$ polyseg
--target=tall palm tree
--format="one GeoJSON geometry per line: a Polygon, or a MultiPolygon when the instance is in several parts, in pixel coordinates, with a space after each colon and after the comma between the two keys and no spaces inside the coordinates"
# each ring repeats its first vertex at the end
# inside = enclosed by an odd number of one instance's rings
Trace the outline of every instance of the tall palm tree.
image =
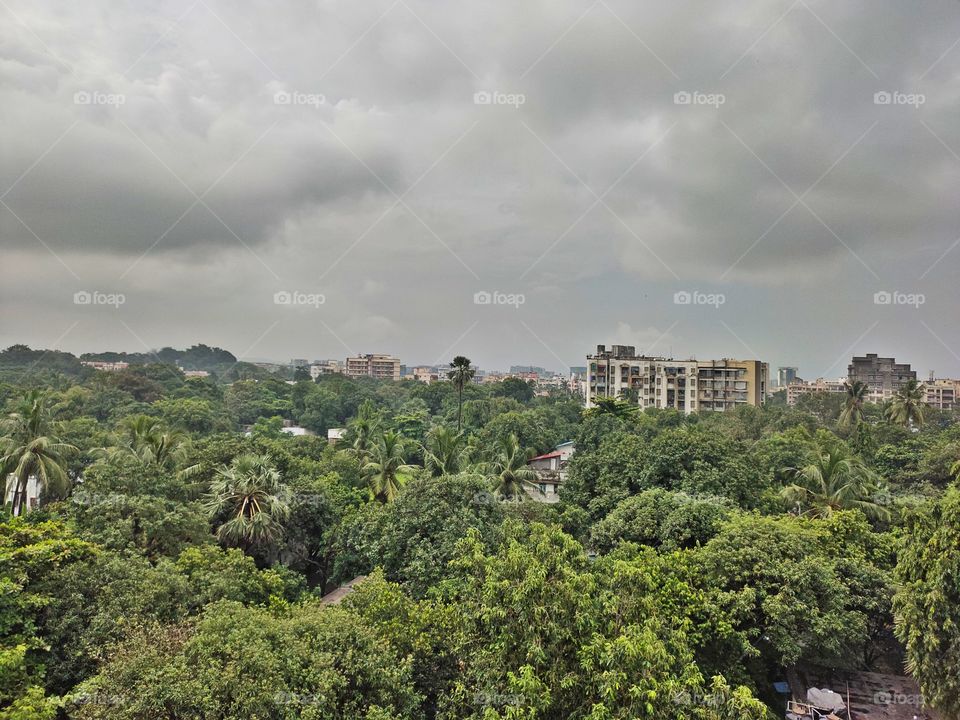
{"type": "Polygon", "coordinates": [[[527,466],[527,462],[533,454],[533,450],[523,450],[515,433],[499,438],[492,461],[488,465],[488,471],[494,484],[494,491],[497,496],[516,502],[520,502],[527,499],[526,487],[530,487],[539,491],[536,473],[527,466]]]}
{"type": "Polygon", "coordinates": [[[377,428],[377,424],[374,419],[365,417],[356,417],[349,425],[349,429],[353,436],[353,441],[349,450],[363,463],[368,457],[373,445],[373,436],[377,428]]]}
{"type": "Polygon", "coordinates": [[[211,485],[204,504],[210,518],[219,523],[216,533],[219,540],[226,545],[240,547],[247,550],[272,546],[283,536],[285,521],[289,518],[291,494],[288,488],[282,481],[280,473],[272,464],[268,456],[245,454],[234,458],[229,466],[219,469],[211,485]]]}
{"type": "Polygon", "coordinates": [[[112,447],[103,449],[103,453],[108,456],[119,455],[130,455],[145,463],[169,470],[180,469],[177,476],[182,479],[196,475],[200,469],[199,465],[184,467],[190,453],[190,437],[180,430],[165,428],[159,419],[144,415],[133,415],[125,418],[120,423],[119,434],[112,447]]]}
{"type": "Polygon", "coordinates": [[[880,479],[857,457],[840,444],[821,444],[814,452],[812,462],[802,468],[788,468],[797,481],[781,490],[782,497],[791,504],[803,509],[806,514],[816,517],[827,517],[837,510],[858,509],[870,518],[879,519],[888,519],[891,513],[874,499],[880,489],[880,479]]]}
{"type": "Polygon", "coordinates": [[[465,386],[475,375],[476,370],[471,365],[470,359],[464,356],[456,356],[450,364],[450,369],[447,374],[448,378],[454,382],[458,390],[458,400],[457,431],[461,431],[463,398],[463,391],[465,386]]]}
{"type": "Polygon", "coordinates": [[[635,418],[639,412],[639,406],[624,399],[605,396],[598,396],[593,401],[593,407],[585,410],[584,415],[588,417],[593,417],[606,414],[609,414],[622,420],[629,420],[635,418]]]}
{"type": "Polygon", "coordinates": [[[840,424],[846,426],[858,426],[863,420],[863,406],[870,387],[865,383],[859,380],[845,383],[846,395],[844,408],[841,413],[839,419],[840,424]]]}
{"type": "Polygon", "coordinates": [[[384,431],[371,450],[369,461],[364,465],[364,473],[368,481],[371,498],[384,503],[393,501],[405,481],[406,474],[413,471],[416,467],[405,463],[404,437],[393,431],[384,431]]]}
{"type": "Polygon", "coordinates": [[[925,387],[916,380],[910,380],[897,391],[885,412],[886,418],[893,423],[905,426],[922,426],[924,422],[925,392],[925,387]]]}
{"type": "Polygon", "coordinates": [[[29,479],[33,476],[43,491],[65,494],[69,489],[69,479],[66,468],[66,456],[78,450],[74,446],[60,441],[54,434],[54,424],[51,418],[48,398],[44,393],[34,390],[27,393],[14,411],[3,421],[0,439],[0,477],[14,476],[13,515],[23,514],[26,505],[29,479]]]}
{"type": "Polygon", "coordinates": [[[465,438],[463,434],[443,425],[439,425],[430,430],[423,446],[424,465],[433,476],[440,476],[456,474],[463,469],[465,458],[465,438]]]}

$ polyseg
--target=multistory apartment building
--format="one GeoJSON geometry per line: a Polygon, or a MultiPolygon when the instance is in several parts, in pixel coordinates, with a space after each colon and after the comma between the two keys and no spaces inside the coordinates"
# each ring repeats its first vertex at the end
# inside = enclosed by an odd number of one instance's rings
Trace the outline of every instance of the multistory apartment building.
{"type": "Polygon", "coordinates": [[[912,370],[909,364],[896,362],[895,358],[882,358],[872,352],[864,356],[854,356],[848,368],[848,382],[860,381],[866,384],[869,388],[867,400],[871,402],[882,402],[889,399],[904,385],[909,381],[917,379],[916,371],[912,370]]]}
{"type": "Polygon", "coordinates": [[[634,401],[642,408],[671,408],[688,414],[702,409],[723,411],[742,404],[763,405],[766,392],[768,369],[766,364],[759,361],[718,360],[714,361],[679,360],[660,357],[637,356],[634,346],[613,345],[610,350],[600,344],[595,355],[588,356],[587,374],[582,382],[586,407],[592,407],[595,398],[604,396],[621,397],[634,401]]]}
{"type": "Polygon", "coordinates": [[[347,358],[345,364],[345,374],[349,377],[372,377],[380,379],[400,380],[400,360],[393,356],[382,354],[366,354],[347,358]]]}
{"type": "Polygon", "coordinates": [[[960,380],[944,379],[937,379],[925,384],[926,404],[934,408],[942,410],[950,410],[960,408],[958,401],[960,398],[960,380]]]}
{"type": "Polygon", "coordinates": [[[732,409],[739,405],[761,406],[764,402],[767,394],[769,369],[767,363],[756,360],[743,360],[723,359],[719,360],[699,362],[697,383],[698,409],[704,411],[723,411],[732,409]]]}
{"type": "Polygon", "coordinates": [[[801,396],[808,394],[819,392],[834,393],[846,393],[846,381],[842,380],[826,380],[819,378],[815,381],[808,382],[796,381],[786,386],[787,398],[787,404],[791,406],[795,405],[801,396]]]}

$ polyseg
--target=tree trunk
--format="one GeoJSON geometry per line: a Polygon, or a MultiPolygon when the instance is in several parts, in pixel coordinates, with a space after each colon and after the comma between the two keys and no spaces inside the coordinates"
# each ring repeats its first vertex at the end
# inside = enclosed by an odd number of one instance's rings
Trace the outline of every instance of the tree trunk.
{"type": "Polygon", "coordinates": [[[29,477],[29,473],[22,473],[17,479],[17,487],[15,491],[13,505],[14,516],[24,515],[27,496],[29,477]]]}

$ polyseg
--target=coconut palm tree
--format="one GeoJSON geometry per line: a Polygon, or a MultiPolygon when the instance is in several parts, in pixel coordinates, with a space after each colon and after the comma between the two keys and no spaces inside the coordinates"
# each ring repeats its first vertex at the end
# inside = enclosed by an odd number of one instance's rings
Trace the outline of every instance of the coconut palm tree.
{"type": "Polygon", "coordinates": [[[135,457],[143,463],[154,465],[167,470],[175,470],[179,468],[178,477],[184,479],[197,475],[200,465],[184,466],[190,454],[190,440],[187,434],[179,430],[165,428],[159,419],[141,414],[126,417],[120,423],[119,434],[114,441],[114,445],[108,448],[101,449],[101,454],[108,456],[127,455],[135,457]]]}
{"type": "Polygon", "coordinates": [[[404,437],[393,431],[385,431],[377,440],[363,469],[368,481],[371,498],[384,503],[393,501],[405,481],[406,475],[416,469],[416,466],[406,464],[405,459],[404,437]]]}
{"type": "Polygon", "coordinates": [[[244,454],[234,458],[230,465],[217,471],[204,502],[205,508],[213,521],[219,523],[215,534],[224,545],[240,547],[246,550],[274,546],[283,535],[285,521],[289,518],[291,494],[287,486],[282,482],[280,474],[267,456],[244,454]]]}
{"type": "Polygon", "coordinates": [[[905,426],[922,426],[924,422],[925,395],[925,387],[916,380],[908,380],[895,394],[885,413],[886,418],[891,422],[905,426]]]}
{"type": "Polygon", "coordinates": [[[363,463],[368,457],[373,445],[373,437],[378,425],[374,418],[358,417],[349,423],[349,430],[354,437],[349,450],[363,463]]]}
{"type": "Polygon", "coordinates": [[[55,435],[55,427],[50,415],[50,407],[47,394],[34,390],[27,393],[14,410],[2,423],[2,435],[0,439],[0,477],[14,476],[13,515],[23,514],[26,505],[29,479],[35,477],[41,491],[63,495],[68,492],[70,483],[66,468],[66,456],[77,451],[75,446],[60,441],[55,435]]]}
{"type": "Polygon", "coordinates": [[[880,488],[880,480],[863,462],[859,457],[852,454],[841,444],[821,444],[815,450],[811,463],[799,468],[788,468],[796,481],[781,491],[782,498],[807,514],[816,517],[827,517],[837,510],[858,509],[872,519],[889,519],[890,511],[874,500],[880,488]]]}
{"type": "Polygon", "coordinates": [[[530,487],[539,491],[536,472],[527,466],[527,462],[533,455],[533,451],[522,449],[516,434],[510,435],[499,438],[493,458],[488,465],[488,472],[493,482],[494,491],[497,496],[516,502],[520,502],[527,499],[526,487],[530,487]]]}
{"type": "Polygon", "coordinates": [[[463,434],[443,425],[439,425],[430,430],[423,446],[424,465],[433,476],[453,475],[463,470],[466,455],[465,450],[465,438],[463,434]]]}
{"type": "Polygon", "coordinates": [[[584,411],[584,416],[591,417],[608,414],[623,420],[635,419],[639,411],[639,406],[624,399],[605,396],[599,396],[593,399],[593,407],[589,408],[584,411]]]}
{"type": "Polygon", "coordinates": [[[863,406],[870,387],[865,383],[859,380],[856,380],[851,383],[847,382],[844,384],[846,391],[845,405],[839,417],[839,424],[846,426],[858,426],[863,420],[864,413],[863,406]]]}
{"type": "Polygon", "coordinates": [[[470,359],[463,356],[456,356],[450,364],[450,369],[447,374],[448,378],[454,382],[458,391],[458,400],[457,431],[461,431],[463,398],[463,391],[465,386],[475,375],[476,370],[471,365],[470,359]]]}

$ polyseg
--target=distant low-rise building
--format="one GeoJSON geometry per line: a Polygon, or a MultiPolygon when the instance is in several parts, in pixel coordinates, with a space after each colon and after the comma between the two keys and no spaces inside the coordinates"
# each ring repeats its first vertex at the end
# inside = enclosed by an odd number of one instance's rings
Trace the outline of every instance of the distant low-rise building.
{"type": "Polygon", "coordinates": [[[409,370],[407,374],[403,376],[404,378],[429,384],[440,381],[444,381],[448,379],[445,371],[439,368],[431,366],[418,366],[409,370]]]}
{"type": "Polygon", "coordinates": [[[787,399],[787,404],[791,406],[796,405],[797,401],[804,395],[815,393],[846,393],[846,381],[841,379],[833,380],[826,380],[819,377],[816,381],[806,382],[797,380],[786,387],[787,399]]]}
{"type": "Polygon", "coordinates": [[[92,361],[81,361],[82,365],[101,371],[112,372],[124,370],[129,367],[129,363],[120,361],[114,362],[92,361]]]}
{"type": "Polygon", "coordinates": [[[527,487],[527,492],[532,498],[541,502],[554,503],[559,502],[559,490],[567,476],[567,465],[575,450],[575,445],[571,440],[558,445],[551,451],[530,459],[526,464],[536,473],[538,489],[527,487]]]}
{"type": "Polygon", "coordinates": [[[281,432],[288,435],[300,437],[303,436],[312,436],[316,434],[312,431],[304,427],[289,425],[281,428],[281,432]]]}
{"type": "Polygon", "coordinates": [[[366,354],[347,358],[345,364],[345,374],[351,378],[370,377],[400,381],[400,360],[396,357],[384,354],[366,354]]]}
{"type": "MultiPolygon", "coordinates": [[[[4,498],[4,504],[12,506],[14,514],[18,514],[21,497],[18,494],[18,484],[16,475],[8,474],[6,480],[4,498]]],[[[34,475],[30,475],[27,480],[25,508],[27,511],[35,509],[39,505],[40,491],[40,486],[37,479],[34,475]]]]}
{"type": "Polygon", "coordinates": [[[316,361],[309,366],[309,370],[311,379],[315,380],[321,376],[344,373],[344,366],[342,362],[334,360],[327,360],[325,361],[316,361]]]}

